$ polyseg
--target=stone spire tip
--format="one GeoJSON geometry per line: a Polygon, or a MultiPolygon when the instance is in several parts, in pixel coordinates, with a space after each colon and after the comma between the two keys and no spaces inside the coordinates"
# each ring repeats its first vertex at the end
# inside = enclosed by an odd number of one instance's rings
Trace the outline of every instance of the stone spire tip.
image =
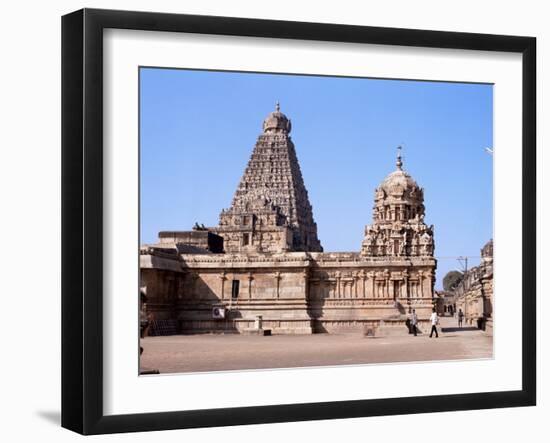
{"type": "Polygon", "coordinates": [[[276,102],[276,107],[275,105],[276,111],[276,112],[280,112],[280,104],[278,100],[276,102]]]}
{"type": "Polygon", "coordinates": [[[397,149],[397,158],[396,165],[398,170],[402,170],[403,163],[402,160],[401,154],[402,146],[398,146],[397,149]]]}

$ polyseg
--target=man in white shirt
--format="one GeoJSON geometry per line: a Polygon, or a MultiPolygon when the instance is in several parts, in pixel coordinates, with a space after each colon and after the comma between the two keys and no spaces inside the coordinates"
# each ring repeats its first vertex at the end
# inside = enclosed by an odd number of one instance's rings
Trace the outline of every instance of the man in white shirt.
{"type": "Polygon", "coordinates": [[[438,337],[437,324],[439,323],[439,319],[436,312],[435,307],[434,309],[433,307],[431,316],[430,318],[432,326],[431,329],[430,336],[428,337],[432,338],[433,333],[435,332],[436,336],[437,339],[438,337]]]}

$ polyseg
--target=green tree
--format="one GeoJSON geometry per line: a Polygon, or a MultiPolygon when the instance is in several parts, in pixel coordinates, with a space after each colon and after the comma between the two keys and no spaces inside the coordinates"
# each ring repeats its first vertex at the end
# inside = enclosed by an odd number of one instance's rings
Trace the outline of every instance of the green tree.
{"type": "Polygon", "coordinates": [[[445,291],[451,291],[457,287],[459,285],[463,278],[463,273],[462,273],[458,271],[449,271],[445,276],[443,280],[443,287],[445,291]]]}

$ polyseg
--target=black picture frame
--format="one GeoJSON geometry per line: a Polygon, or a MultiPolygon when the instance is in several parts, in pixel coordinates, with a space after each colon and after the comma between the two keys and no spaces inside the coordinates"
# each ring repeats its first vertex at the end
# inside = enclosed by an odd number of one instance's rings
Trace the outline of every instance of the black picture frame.
{"type": "Polygon", "coordinates": [[[526,37],[401,29],[192,15],[83,9],[62,17],[62,426],[83,434],[95,434],[328,419],[526,406],[536,405],[536,38],[526,37]],[[106,416],[103,412],[102,275],[103,255],[103,161],[103,87],[103,30],[109,28],[323,41],[508,52],[522,54],[523,83],[522,112],[522,223],[522,390],[512,391],[310,403],[106,416]]]}

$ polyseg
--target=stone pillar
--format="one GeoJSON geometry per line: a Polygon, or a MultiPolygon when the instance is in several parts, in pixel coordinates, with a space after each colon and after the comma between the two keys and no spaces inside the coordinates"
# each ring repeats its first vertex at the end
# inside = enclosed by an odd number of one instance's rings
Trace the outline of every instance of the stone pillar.
{"type": "Polygon", "coordinates": [[[199,280],[199,275],[193,272],[191,275],[191,291],[192,297],[196,299],[201,297],[200,291],[198,291],[197,287],[197,283],[199,280]]]}
{"type": "Polygon", "coordinates": [[[406,269],[402,274],[403,278],[402,289],[402,296],[404,300],[405,298],[409,307],[409,311],[411,309],[410,304],[411,306],[410,294],[408,284],[409,286],[408,279],[408,272],[406,269]]]}
{"type": "Polygon", "coordinates": [[[401,284],[401,280],[395,280],[393,285],[395,291],[395,286],[397,286],[394,299],[395,298],[396,300],[402,299],[402,293],[401,295],[402,289],[401,284]]]}
{"type": "Polygon", "coordinates": [[[309,284],[309,271],[306,267],[302,272],[303,281],[304,287],[304,296],[307,301],[308,298],[309,284]]]}
{"type": "Polygon", "coordinates": [[[402,298],[408,299],[409,298],[408,283],[408,278],[406,274],[404,274],[402,283],[403,283],[401,287],[402,291],[402,298]]]}
{"type": "Polygon", "coordinates": [[[252,272],[249,272],[248,275],[248,295],[249,301],[252,297],[252,281],[254,277],[253,276],[252,272]]]}
{"type": "Polygon", "coordinates": [[[371,292],[370,296],[371,298],[375,298],[375,272],[371,271],[368,275],[370,279],[371,283],[371,292]]]}
{"type": "MultiPolygon", "coordinates": [[[[394,297],[390,297],[390,288],[389,288],[391,280],[390,279],[391,276],[388,270],[386,269],[384,272],[384,286],[385,284],[384,298],[389,299],[394,297]]],[[[392,295],[393,293],[393,287],[392,289],[392,295]]]]}
{"type": "Polygon", "coordinates": [[[425,272],[425,285],[424,294],[426,294],[426,297],[433,297],[433,273],[430,269],[425,272]]]}
{"type": "Polygon", "coordinates": [[[182,277],[178,279],[177,296],[178,299],[183,299],[185,294],[185,288],[186,280],[189,274],[188,271],[185,271],[182,276],[182,277]]]}
{"type": "Polygon", "coordinates": [[[279,298],[280,290],[280,286],[281,274],[278,270],[276,273],[275,271],[276,287],[276,296],[277,300],[279,298]]]}
{"type": "Polygon", "coordinates": [[[225,296],[224,294],[225,280],[227,280],[226,273],[224,270],[220,275],[219,277],[221,280],[221,299],[224,300],[225,296]]]}

